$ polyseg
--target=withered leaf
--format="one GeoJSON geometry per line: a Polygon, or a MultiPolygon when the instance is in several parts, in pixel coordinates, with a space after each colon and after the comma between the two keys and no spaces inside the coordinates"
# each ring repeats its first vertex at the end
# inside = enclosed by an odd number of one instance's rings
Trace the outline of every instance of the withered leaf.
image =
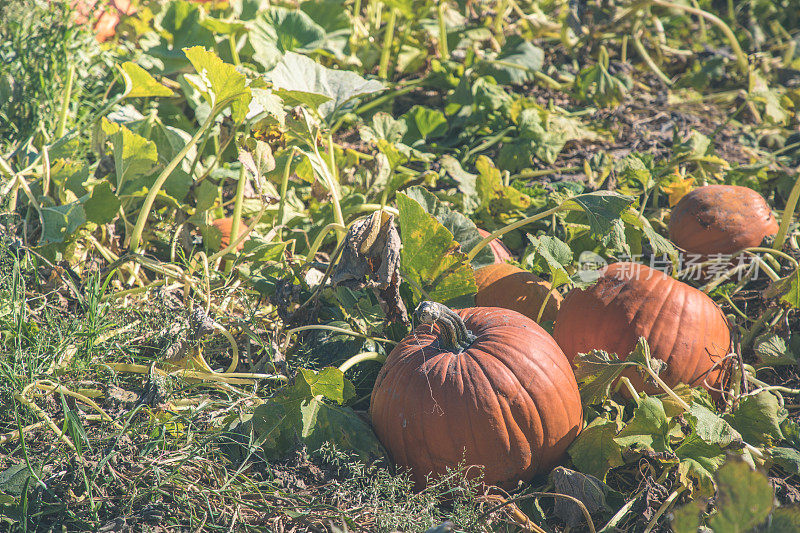
{"type": "Polygon", "coordinates": [[[401,241],[398,231],[394,223],[394,216],[383,211],[378,211],[353,224],[346,236],[340,261],[334,269],[331,278],[334,284],[353,289],[370,288],[374,290],[380,301],[389,322],[408,322],[408,313],[399,292],[400,282],[399,274],[401,241]]]}
{"type": "MultiPolygon", "coordinates": [[[[606,499],[607,485],[595,477],[562,467],[556,467],[551,474],[551,478],[556,493],[572,496],[582,502],[591,515],[607,508],[606,499]]],[[[564,498],[556,498],[553,512],[571,528],[575,528],[584,521],[584,514],[577,504],[564,498]]]]}

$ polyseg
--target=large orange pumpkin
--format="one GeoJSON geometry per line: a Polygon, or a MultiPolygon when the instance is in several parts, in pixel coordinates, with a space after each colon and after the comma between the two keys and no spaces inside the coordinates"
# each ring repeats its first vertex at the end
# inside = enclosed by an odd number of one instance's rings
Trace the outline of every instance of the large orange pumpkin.
{"type": "Polygon", "coordinates": [[[550,283],[527,271],[507,263],[502,263],[482,267],[475,272],[475,279],[478,287],[478,291],[475,297],[476,307],[500,307],[510,309],[521,313],[531,319],[536,321],[541,305],[550,292],[542,317],[542,321],[555,321],[563,297],[556,291],[551,291],[550,283]]]}
{"type": "MultiPolygon", "coordinates": [[[[719,387],[723,374],[722,360],[730,351],[730,332],[727,320],[721,309],[704,293],[661,272],[644,265],[633,263],[615,263],[606,267],[595,284],[584,290],[576,289],[568,293],[561,306],[555,325],[553,336],[571,362],[578,353],[587,353],[594,349],[604,350],[624,358],[632,351],[640,337],[645,337],[648,342],[652,356],[668,364],[660,376],[669,387],[682,383],[714,389],[719,387]]],[[[654,385],[645,385],[637,372],[631,371],[626,374],[637,389],[651,394],[663,392],[654,385]]]]}
{"type": "Polygon", "coordinates": [[[418,488],[424,487],[428,476],[442,474],[462,463],[484,466],[484,483],[509,487],[550,469],[559,461],[582,427],[582,408],[576,382],[568,361],[551,336],[533,321],[514,311],[497,308],[474,308],[452,311],[440,304],[424,301],[417,310],[421,325],[393,349],[379,374],[371,398],[370,414],[377,435],[398,466],[409,468],[418,488]]]}
{"type": "MultiPolygon", "coordinates": [[[[514,258],[510,250],[498,239],[493,239],[489,244],[490,248],[494,255],[495,263],[505,263],[509,260],[513,260],[514,258]]],[[[486,238],[491,234],[488,231],[478,228],[478,231],[482,238],[486,238]]]]}
{"type": "Polygon", "coordinates": [[[695,189],[683,197],[673,208],[669,223],[669,237],[677,246],[689,252],[701,255],[720,254],[731,254],[749,247],[759,246],[765,237],[777,233],[778,224],[768,204],[759,193],[746,187],[725,185],[710,185],[695,189]]]}

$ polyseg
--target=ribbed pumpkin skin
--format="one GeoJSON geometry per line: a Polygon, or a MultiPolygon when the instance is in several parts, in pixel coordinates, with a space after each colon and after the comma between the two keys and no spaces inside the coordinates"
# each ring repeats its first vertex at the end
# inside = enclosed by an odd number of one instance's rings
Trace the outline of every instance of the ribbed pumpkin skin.
{"type": "MultiPolygon", "coordinates": [[[[221,249],[227,247],[231,241],[231,234],[233,218],[230,217],[213,220],[212,225],[220,231],[221,235],[221,249]]],[[[247,226],[244,221],[240,221],[239,230],[240,235],[246,232],[247,226]]],[[[244,241],[238,245],[237,244],[236,251],[242,251],[244,241]]]]}
{"type": "Polygon", "coordinates": [[[706,255],[711,254],[730,254],[748,247],[759,246],[765,237],[777,233],[778,224],[764,198],[757,192],[746,187],[723,185],[710,185],[695,189],[682,198],[673,208],[669,223],[669,238],[679,247],[689,252],[706,255]]]}
{"type": "MultiPolygon", "coordinates": [[[[584,290],[576,289],[570,292],[564,300],[556,321],[553,336],[571,362],[578,353],[587,353],[594,349],[604,350],[624,358],[633,350],[640,336],[647,339],[652,356],[668,363],[661,376],[669,387],[682,383],[698,386],[717,387],[723,375],[720,365],[715,366],[730,350],[730,333],[725,314],[710,298],[700,291],[647,266],[633,263],[614,263],[606,268],[596,284],[584,290]]],[[[664,392],[655,386],[645,386],[636,371],[625,372],[637,389],[651,394],[664,392]]]]}
{"type": "MultiPolygon", "coordinates": [[[[509,260],[514,260],[513,256],[510,250],[498,239],[494,239],[489,244],[491,250],[492,250],[496,264],[505,263],[509,260]]],[[[478,231],[482,238],[486,238],[491,234],[488,231],[478,228],[478,231]]]]}
{"type": "MultiPolygon", "coordinates": [[[[478,287],[478,291],[475,297],[476,307],[501,307],[519,312],[535,321],[542,303],[551,287],[550,283],[529,272],[507,263],[501,263],[480,268],[475,273],[475,279],[478,287]]],[[[549,298],[542,316],[542,321],[554,321],[556,317],[563,298],[560,293],[554,291],[549,298]]]]}
{"type": "Polygon", "coordinates": [[[377,435],[399,467],[409,467],[418,489],[424,487],[427,473],[442,474],[465,460],[467,465],[484,465],[484,483],[509,487],[553,467],[561,458],[582,427],[582,409],[576,382],[568,361],[551,336],[533,321],[513,311],[496,308],[471,308],[455,311],[478,338],[460,354],[439,349],[439,326],[421,325],[394,348],[380,372],[371,396],[370,414],[377,435]]]}

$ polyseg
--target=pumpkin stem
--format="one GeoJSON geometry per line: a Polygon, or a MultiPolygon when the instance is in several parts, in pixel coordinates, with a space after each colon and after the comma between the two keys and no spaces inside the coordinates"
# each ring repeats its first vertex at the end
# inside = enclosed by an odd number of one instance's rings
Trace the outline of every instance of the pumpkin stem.
{"type": "Polygon", "coordinates": [[[437,302],[427,301],[422,301],[415,310],[415,315],[421,324],[438,324],[442,335],[442,344],[444,349],[450,350],[456,353],[460,353],[470,345],[477,337],[469,331],[461,317],[446,306],[437,302]]]}

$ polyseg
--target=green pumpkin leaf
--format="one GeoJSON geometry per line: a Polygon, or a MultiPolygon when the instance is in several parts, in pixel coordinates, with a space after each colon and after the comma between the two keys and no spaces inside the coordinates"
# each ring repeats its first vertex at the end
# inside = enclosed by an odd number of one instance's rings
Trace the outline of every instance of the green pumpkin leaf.
{"type": "Polygon", "coordinates": [[[657,452],[671,452],[668,442],[669,429],[669,421],[667,417],[661,400],[655,397],[644,397],[634,411],[634,415],[631,420],[613,440],[623,448],[629,447],[644,448],[657,452]]]}
{"type": "MultiPolygon", "coordinates": [[[[135,121],[126,124],[134,133],[147,138],[155,144],[158,155],[158,163],[164,165],[168,164],[184,147],[191,140],[191,135],[185,131],[175,127],[165,125],[158,116],[135,121]]],[[[196,158],[197,148],[193,147],[187,153],[177,170],[182,171],[188,176],[192,161],[196,158]]]]}
{"type": "Polygon", "coordinates": [[[121,205],[120,201],[111,189],[111,185],[106,180],[93,187],[89,197],[84,203],[83,207],[85,214],[87,220],[98,224],[105,224],[112,221],[116,216],[121,205]]]}
{"type": "Polygon", "coordinates": [[[611,468],[622,466],[624,462],[621,453],[621,446],[614,440],[617,430],[617,424],[605,418],[596,418],[581,432],[569,448],[568,452],[573,462],[580,471],[594,476],[604,481],[607,473],[611,468]]]}
{"type": "Polygon", "coordinates": [[[217,34],[227,35],[231,36],[236,34],[245,29],[245,25],[241,22],[224,20],[206,15],[201,19],[200,24],[203,27],[217,34]]]}
{"type": "Polygon", "coordinates": [[[541,71],[544,59],[544,53],[543,49],[517,35],[510,35],[507,39],[499,54],[493,59],[485,59],[476,66],[479,74],[492,76],[499,84],[519,84],[534,80],[534,72],[541,71]]]}
{"type": "Polygon", "coordinates": [[[303,398],[321,395],[331,400],[336,401],[340,406],[355,395],[355,390],[351,382],[345,378],[343,372],[337,368],[328,367],[317,372],[312,370],[305,369],[301,369],[295,379],[295,385],[293,390],[293,394],[300,394],[303,398]]]}
{"type": "Polygon", "coordinates": [[[518,127],[521,140],[526,140],[532,143],[533,154],[548,164],[553,164],[567,142],[572,136],[561,128],[550,128],[543,119],[542,114],[549,117],[551,113],[541,112],[536,108],[525,108],[518,117],[518,127]]]}
{"type": "Polygon", "coordinates": [[[477,190],[477,175],[465,171],[457,159],[449,155],[443,155],[439,160],[440,165],[450,178],[454,180],[459,191],[462,195],[463,208],[467,212],[471,212],[480,206],[480,202],[477,190]]]}
{"type": "MultiPolygon", "coordinates": [[[[16,497],[22,496],[23,492],[27,485],[28,480],[32,480],[33,477],[26,462],[22,462],[12,465],[0,473],[0,495],[3,493],[16,497]]],[[[41,473],[41,471],[37,465],[35,468],[41,473]]]]}
{"type": "Polygon", "coordinates": [[[213,51],[209,51],[201,46],[194,46],[190,48],[184,48],[185,54],[204,83],[206,87],[198,87],[204,94],[209,104],[215,107],[231,105],[231,116],[236,123],[240,122],[246,117],[251,99],[250,89],[246,86],[246,79],[244,75],[238,72],[234,66],[223,62],[213,51]]]}
{"type": "Polygon", "coordinates": [[[145,70],[141,67],[129,61],[124,63],[119,67],[125,83],[124,98],[147,97],[167,97],[173,95],[173,91],[165,86],[159,83],[145,70]]]}
{"type": "Polygon", "coordinates": [[[628,246],[625,240],[624,224],[621,217],[633,204],[636,198],[611,191],[596,191],[596,192],[578,195],[569,199],[568,203],[573,204],[582,210],[586,217],[590,231],[594,237],[598,238],[604,245],[627,252],[628,246]]]}
{"type": "Polygon", "coordinates": [[[150,174],[158,160],[158,155],[155,143],[133,132],[124,125],[115,124],[103,118],[101,124],[101,128],[111,143],[115,166],[116,182],[116,192],[121,192],[125,183],[150,174]]]}
{"type": "Polygon", "coordinates": [[[486,209],[493,214],[504,214],[511,210],[528,208],[531,203],[530,197],[514,188],[503,185],[500,172],[487,156],[479,156],[475,164],[479,174],[477,178],[476,185],[482,208],[486,209]]]}
{"type": "Polygon", "coordinates": [[[793,335],[788,341],[776,333],[766,333],[756,338],[753,349],[761,365],[769,366],[784,365],[793,365],[797,364],[800,357],[800,336],[793,335]]]}
{"type": "Polygon", "coordinates": [[[309,0],[300,4],[300,9],[312,18],[311,19],[322,27],[328,32],[333,32],[341,30],[350,30],[351,20],[344,0],[309,0]]]}
{"type": "MultiPolygon", "coordinates": [[[[413,186],[404,191],[408,196],[418,202],[428,214],[432,215],[448,230],[452,233],[455,239],[461,246],[461,250],[465,253],[469,253],[482,239],[474,222],[464,215],[451,209],[423,187],[419,186],[413,186]]],[[[494,254],[488,246],[478,253],[471,263],[475,269],[494,263],[494,254]]]]}
{"type": "Polygon", "coordinates": [[[323,397],[341,404],[354,395],[354,387],[337,368],[327,368],[318,372],[300,368],[293,385],[284,388],[266,403],[256,408],[251,420],[254,440],[261,445],[268,459],[277,460],[302,443],[311,451],[316,451],[325,443],[335,444],[339,449],[355,452],[365,461],[385,457],[385,452],[366,421],[357,416],[351,409],[325,403],[323,397]]]}
{"type": "Polygon", "coordinates": [[[629,210],[622,213],[621,217],[623,221],[640,230],[644,236],[648,239],[652,250],[655,255],[667,255],[674,265],[678,265],[678,251],[669,239],[657,233],[650,223],[646,218],[638,216],[635,212],[629,210]]]}
{"type": "Polygon", "coordinates": [[[399,119],[394,119],[390,114],[383,112],[377,112],[372,119],[372,126],[362,126],[359,131],[363,141],[376,143],[380,140],[384,140],[394,144],[400,142],[408,130],[408,126],[405,120],[399,119]]]}
{"type": "Polygon", "coordinates": [[[52,207],[42,207],[41,211],[43,228],[39,244],[41,246],[51,244],[62,243],[69,239],[86,221],[86,217],[81,201],[75,201],[68,204],[52,207]]]}
{"type": "Polygon", "coordinates": [[[582,402],[587,405],[599,404],[611,395],[611,388],[625,368],[631,364],[621,361],[616,354],[610,354],[601,350],[595,350],[585,354],[577,354],[573,362],[576,379],[579,385],[582,402]]]}
{"type": "Polygon", "coordinates": [[[711,496],[714,492],[714,484],[713,475],[725,461],[726,455],[720,446],[709,442],[696,433],[692,433],[676,448],[675,453],[679,459],[678,470],[678,475],[684,485],[690,488],[694,487],[693,480],[698,488],[692,492],[697,496],[711,496]]]}
{"type": "Polygon", "coordinates": [[[744,461],[731,459],[727,461],[716,473],[717,497],[716,503],[717,512],[708,519],[707,523],[715,533],[746,533],[765,521],[772,510],[774,497],[773,490],[767,478],[763,473],[754,471],[744,461]]]}
{"type": "Polygon", "coordinates": [[[406,114],[407,122],[411,126],[405,136],[404,142],[410,145],[416,142],[432,138],[436,138],[444,136],[448,130],[448,125],[446,117],[440,110],[432,109],[422,106],[415,106],[406,114]]]}
{"type": "Polygon", "coordinates": [[[690,407],[690,411],[686,416],[696,435],[707,443],[716,444],[724,448],[729,446],[733,443],[742,443],[742,435],[737,431],[724,419],[706,406],[693,402],[690,407]]]}
{"type": "Polygon", "coordinates": [[[565,267],[570,265],[573,261],[573,254],[568,245],[556,237],[544,235],[536,237],[527,235],[531,243],[526,250],[525,255],[528,260],[523,262],[533,263],[533,265],[537,266],[539,271],[548,273],[552,287],[556,288],[570,281],[570,277],[565,267]]]}
{"type": "Polygon", "coordinates": [[[733,427],[739,431],[746,442],[756,445],[766,445],[780,440],[783,436],[779,425],[785,417],[779,415],[780,406],[776,397],[768,391],[762,391],[757,394],[744,397],[731,415],[726,415],[725,418],[733,427]]]}
{"type": "Polygon", "coordinates": [[[290,51],[309,52],[321,47],[326,34],[325,30],[311,19],[308,14],[300,10],[280,7],[271,7],[270,9],[258,15],[252,26],[249,36],[250,42],[254,50],[253,59],[268,70],[274,67],[285,53],[290,51]]]}
{"type": "Polygon", "coordinates": [[[581,397],[584,404],[595,404],[600,403],[610,396],[612,387],[622,372],[629,367],[652,368],[657,374],[661,367],[658,361],[651,358],[646,338],[640,337],[633,351],[623,360],[616,354],[610,354],[601,350],[593,350],[589,353],[583,354],[577,354],[573,363],[575,376],[580,386],[581,397]]]}
{"type": "Polygon", "coordinates": [[[270,90],[251,88],[252,98],[248,114],[248,118],[252,118],[264,113],[276,121],[281,129],[285,127],[286,112],[283,105],[283,100],[270,90]]]}
{"type": "Polygon", "coordinates": [[[769,453],[772,458],[773,462],[788,474],[795,475],[800,475],[800,451],[794,448],[786,447],[777,447],[769,449],[769,453]]]}
{"type": "Polygon", "coordinates": [[[145,49],[144,59],[148,59],[148,55],[159,60],[154,66],[164,75],[172,74],[188,67],[186,57],[182,50],[184,47],[195,46],[203,46],[212,49],[216,44],[215,35],[200,22],[205,15],[204,11],[197,3],[184,0],[175,0],[168,3],[163,18],[160,18],[160,39],[156,45],[145,49]]]}
{"type": "Polygon", "coordinates": [[[781,297],[781,301],[788,303],[791,306],[796,309],[800,309],[800,269],[797,269],[789,276],[790,280],[788,289],[785,294],[781,297]]]}
{"type": "Polygon", "coordinates": [[[406,194],[398,193],[396,201],[400,212],[399,220],[400,230],[403,246],[401,254],[401,274],[409,282],[417,300],[427,299],[447,304],[455,302],[468,308],[473,296],[477,291],[472,268],[458,242],[454,239],[453,234],[432,215],[426,213],[421,204],[406,194]],[[420,293],[421,288],[425,293],[420,293]]]}
{"type": "Polygon", "coordinates": [[[205,180],[196,187],[193,192],[196,202],[195,208],[197,213],[201,213],[208,210],[215,204],[217,199],[219,196],[219,187],[210,180],[205,180]]]}
{"type": "Polygon", "coordinates": [[[348,110],[353,104],[354,99],[383,90],[383,83],[373,80],[367,80],[354,72],[329,69],[302,55],[289,51],[268,75],[274,86],[274,92],[290,105],[303,104],[318,110],[321,116],[328,120],[338,113],[348,110]]]}

